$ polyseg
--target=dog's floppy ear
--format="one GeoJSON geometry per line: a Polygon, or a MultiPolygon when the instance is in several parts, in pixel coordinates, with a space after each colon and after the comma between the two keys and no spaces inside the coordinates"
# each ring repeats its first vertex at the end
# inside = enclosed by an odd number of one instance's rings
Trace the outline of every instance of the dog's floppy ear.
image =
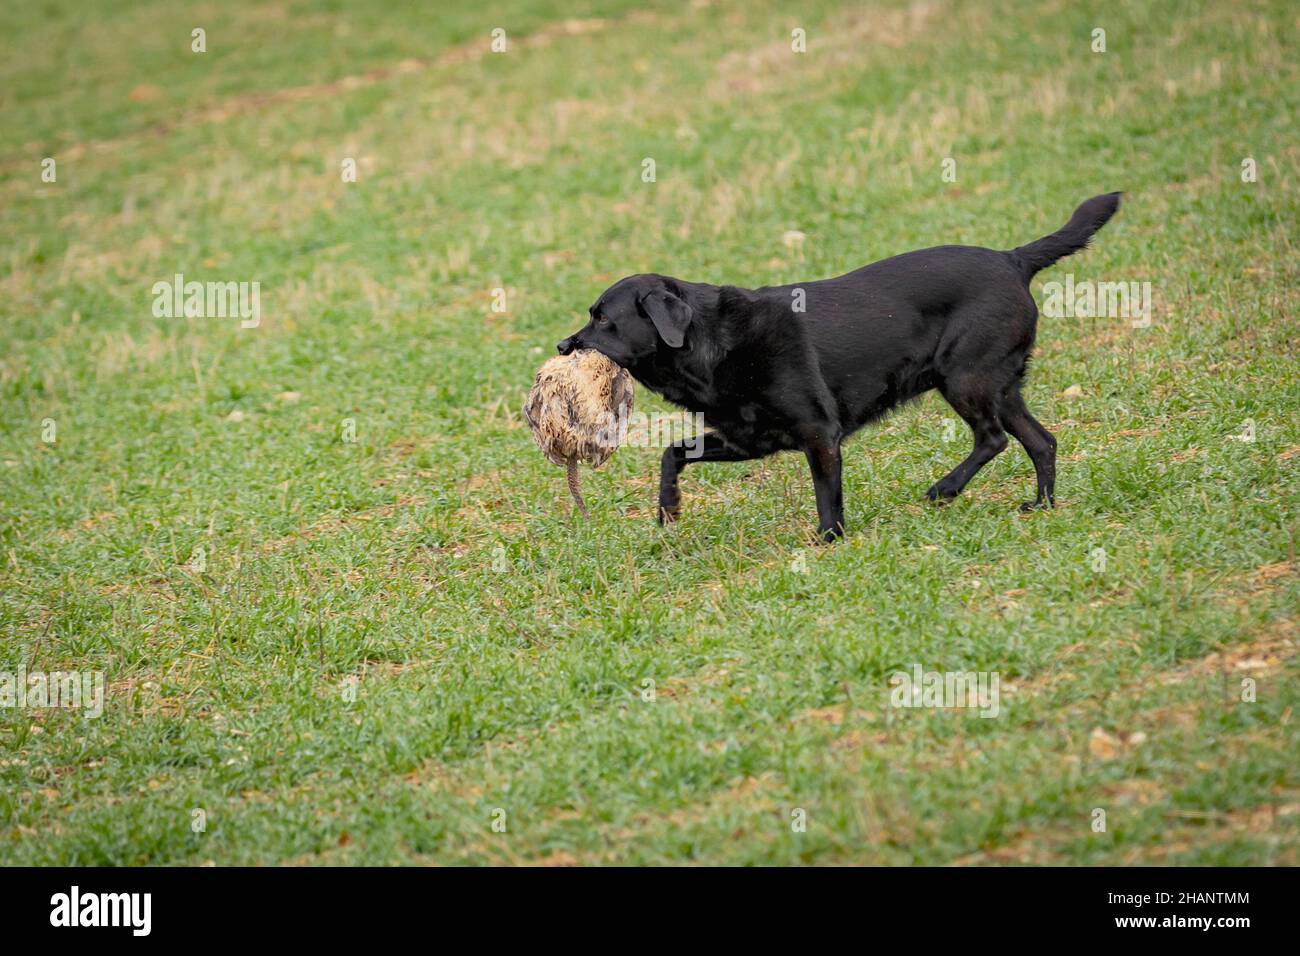
{"type": "Polygon", "coordinates": [[[685,333],[693,318],[693,311],[689,304],[673,294],[661,289],[655,289],[645,294],[640,300],[643,309],[654,325],[660,337],[672,348],[679,348],[683,345],[685,333]]]}

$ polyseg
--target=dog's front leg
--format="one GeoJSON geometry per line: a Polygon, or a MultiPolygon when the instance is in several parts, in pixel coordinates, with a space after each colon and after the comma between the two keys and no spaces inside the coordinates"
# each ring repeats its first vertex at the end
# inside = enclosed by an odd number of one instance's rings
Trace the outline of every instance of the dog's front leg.
{"type": "Polygon", "coordinates": [[[839,436],[819,434],[809,438],[804,450],[811,469],[818,513],[818,532],[823,542],[832,543],[843,535],[844,525],[842,486],[842,467],[839,436]]]}
{"type": "Polygon", "coordinates": [[[680,512],[680,495],[678,485],[678,476],[687,463],[703,461],[738,461],[749,460],[756,456],[727,445],[715,432],[707,432],[702,436],[697,436],[677,442],[665,449],[662,460],[658,504],[658,520],[660,524],[667,524],[676,520],[680,512]]]}
{"type": "Polygon", "coordinates": [[[676,520],[680,513],[680,494],[678,486],[678,477],[684,464],[684,448],[679,442],[667,447],[662,457],[657,516],[659,524],[665,525],[676,520]]]}

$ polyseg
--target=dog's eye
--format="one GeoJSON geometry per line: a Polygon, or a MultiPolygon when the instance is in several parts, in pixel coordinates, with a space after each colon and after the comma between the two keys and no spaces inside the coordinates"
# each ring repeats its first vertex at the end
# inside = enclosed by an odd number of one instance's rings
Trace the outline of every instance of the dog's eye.
{"type": "Polygon", "coordinates": [[[609,320],[607,315],[601,314],[603,315],[598,316],[596,321],[598,325],[603,325],[608,324],[609,320]]]}

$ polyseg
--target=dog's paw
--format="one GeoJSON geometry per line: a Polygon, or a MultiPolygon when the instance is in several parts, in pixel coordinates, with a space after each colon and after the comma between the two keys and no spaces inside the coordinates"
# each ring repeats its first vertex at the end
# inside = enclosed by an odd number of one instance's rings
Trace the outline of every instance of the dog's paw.
{"type": "Polygon", "coordinates": [[[666,505],[661,503],[657,510],[657,518],[658,522],[662,527],[676,522],[680,516],[680,505],[666,505]]]}
{"type": "Polygon", "coordinates": [[[1055,507],[1054,499],[1048,498],[1025,502],[1019,506],[1020,513],[1030,513],[1034,511],[1051,509],[1055,507]]]}
{"type": "Polygon", "coordinates": [[[818,534],[818,543],[827,545],[833,544],[840,540],[844,535],[844,529],[840,526],[828,528],[819,529],[818,534]]]}
{"type": "Polygon", "coordinates": [[[925,492],[925,497],[932,502],[942,505],[954,499],[957,495],[958,491],[944,484],[943,481],[938,481],[925,492]]]}

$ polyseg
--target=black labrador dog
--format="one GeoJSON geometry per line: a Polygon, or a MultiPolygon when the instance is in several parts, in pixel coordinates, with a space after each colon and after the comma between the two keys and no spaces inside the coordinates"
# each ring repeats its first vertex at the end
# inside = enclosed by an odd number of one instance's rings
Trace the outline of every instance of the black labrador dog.
{"type": "Polygon", "coordinates": [[[933,502],[953,499],[980,469],[1006,447],[1008,431],[1026,448],[1036,470],[1037,497],[1022,508],[1054,505],[1055,439],[1027,410],[1020,391],[1035,338],[1038,311],[1028,283],[1037,272],[1082,249],[1119,208],[1119,192],[1087,199],[1059,231],[1011,251],[944,245],[888,258],[836,278],[753,290],[689,282],[653,273],[624,278],[605,291],[590,309],[590,323],[557,345],[562,355],[585,347],[600,351],[668,400],[703,415],[707,425],[702,454],[690,459],[682,442],[669,447],[663,454],[658,513],[661,524],[674,520],[679,512],[678,475],[688,461],[738,461],[758,458],[783,450],[803,450],[811,468],[822,540],[833,541],[844,532],[840,445],[846,437],[896,406],[935,388],[974,431],[974,451],[926,492],[933,502]]]}

